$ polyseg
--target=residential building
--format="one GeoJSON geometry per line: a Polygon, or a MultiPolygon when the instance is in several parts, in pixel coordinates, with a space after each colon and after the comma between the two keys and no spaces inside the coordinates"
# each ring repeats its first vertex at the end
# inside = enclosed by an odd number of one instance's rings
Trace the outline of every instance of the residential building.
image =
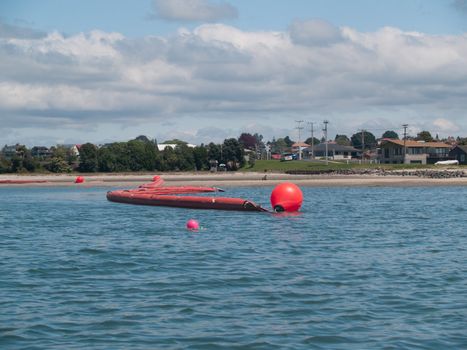
{"type": "Polygon", "coordinates": [[[46,158],[51,156],[52,154],[52,153],[47,147],[43,146],[35,146],[31,148],[31,154],[33,157],[42,158],[46,158]]]}
{"type": "Polygon", "coordinates": [[[66,149],[73,155],[78,157],[79,155],[79,150],[81,146],[80,144],[58,144],[57,147],[62,147],[66,149]]]}
{"type": "Polygon", "coordinates": [[[292,145],[292,153],[296,153],[298,154],[301,150],[303,153],[303,150],[309,147],[310,147],[310,145],[306,143],[302,142],[297,142],[293,144],[292,145]]]}
{"type": "MultiPolygon", "coordinates": [[[[351,146],[347,146],[338,144],[334,142],[328,142],[327,146],[328,154],[328,158],[334,160],[347,160],[353,158],[359,157],[360,151],[355,148],[351,146]]],[[[316,158],[321,158],[326,156],[326,143],[321,143],[317,145],[314,145],[314,154],[316,158]]],[[[307,154],[311,154],[311,146],[305,150],[307,154]]]]}
{"type": "Polygon", "coordinates": [[[449,157],[454,160],[455,159],[459,161],[459,164],[467,165],[467,145],[458,145],[452,149],[449,153],[449,157]]]}
{"type": "Polygon", "coordinates": [[[17,153],[17,146],[19,145],[14,145],[10,146],[6,145],[2,148],[2,151],[1,151],[3,155],[6,159],[10,159],[14,157],[17,153]]]}
{"type": "Polygon", "coordinates": [[[439,161],[448,160],[451,147],[450,145],[442,142],[429,142],[409,140],[403,141],[405,140],[387,139],[382,139],[380,143],[379,157],[380,163],[391,164],[401,164],[405,162],[405,164],[433,164],[439,161]],[[406,149],[406,153],[404,157],[404,147],[406,149]]]}

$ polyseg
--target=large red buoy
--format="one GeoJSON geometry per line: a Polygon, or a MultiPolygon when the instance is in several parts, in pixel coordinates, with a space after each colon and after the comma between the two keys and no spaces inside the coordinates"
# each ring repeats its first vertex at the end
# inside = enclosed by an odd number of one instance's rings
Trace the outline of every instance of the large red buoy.
{"type": "Polygon", "coordinates": [[[84,183],[84,177],[82,176],[77,176],[75,180],[75,183],[84,183]]]}
{"type": "Polygon", "coordinates": [[[299,187],[292,183],[285,182],[280,184],[275,187],[271,194],[270,200],[274,211],[279,212],[284,212],[282,211],[291,212],[298,211],[302,204],[303,200],[303,196],[302,192],[299,187]]]}

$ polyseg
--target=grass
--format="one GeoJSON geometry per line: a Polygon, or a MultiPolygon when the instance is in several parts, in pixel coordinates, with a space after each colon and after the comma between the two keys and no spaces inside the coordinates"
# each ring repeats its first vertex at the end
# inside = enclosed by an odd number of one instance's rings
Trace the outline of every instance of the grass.
{"type": "Polygon", "coordinates": [[[315,171],[328,170],[337,170],[360,169],[372,169],[377,168],[390,170],[411,169],[428,169],[435,168],[435,165],[408,164],[371,164],[367,163],[363,164],[340,162],[335,161],[331,162],[331,160],[327,166],[323,161],[318,162],[302,161],[287,161],[283,162],[276,160],[257,160],[252,168],[248,165],[241,170],[248,172],[264,172],[268,171],[277,172],[284,172],[290,170],[311,170],[315,171]]]}

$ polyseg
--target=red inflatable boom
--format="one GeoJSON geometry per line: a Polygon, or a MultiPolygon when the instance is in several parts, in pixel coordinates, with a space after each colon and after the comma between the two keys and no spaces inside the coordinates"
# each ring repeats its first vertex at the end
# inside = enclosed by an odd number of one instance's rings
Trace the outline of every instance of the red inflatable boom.
{"type": "Polygon", "coordinates": [[[268,211],[253,202],[240,198],[193,196],[183,196],[182,194],[202,193],[213,192],[223,192],[223,190],[213,187],[197,187],[189,186],[167,187],[162,187],[163,181],[160,177],[155,176],[153,182],[139,186],[138,188],[129,190],[120,190],[112,191],[107,193],[107,199],[110,201],[129,204],[176,207],[184,208],[199,209],[233,210],[240,211],[257,211],[264,212],[268,211]]]}

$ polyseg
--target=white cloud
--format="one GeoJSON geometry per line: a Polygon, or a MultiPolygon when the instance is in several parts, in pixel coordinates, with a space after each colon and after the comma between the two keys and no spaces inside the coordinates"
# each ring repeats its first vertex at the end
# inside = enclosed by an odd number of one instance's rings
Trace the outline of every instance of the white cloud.
{"type": "Polygon", "coordinates": [[[356,127],[394,128],[404,123],[423,128],[432,126],[443,132],[467,134],[467,35],[435,36],[386,28],[370,33],[362,33],[350,28],[336,28],[324,22],[294,22],[289,32],[246,31],[220,24],[204,24],[191,31],[185,29],[167,37],[127,38],[117,33],[93,32],[68,36],[54,32],[44,36],[0,36],[0,126],[18,130],[14,137],[25,135],[30,131],[19,132],[26,126],[39,129],[62,128],[62,133],[80,132],[84,128],[106,130],[103,125],[119,125],[119,129],[111,129],[115,139],[120,139],[125,132],[145,133],[149,128],[159,129],[160,133],[175,131],[190,138],[190,142],[208,142],[206,134],[197,130],[214,127],[235,132],[259,132],[270,138],[277,132],[289,129],[288,135],[293,135],[294,119],[317,120],[329,119],[336,133],[353,133],[356,127]],[[240,125],[257,125],[258,130],[241,130],[240,125]],[[173,126],[162,124],[169,119],[173,126]]]}
{"type": "Polygon", "coordinates": [[[433,125],[441,131],[450,133],[456,132],[460,130],[459,126],[458,126],[453,122],[449,120],[442,118],[438,118],[433,121],[433,125]]]}
{"type": "Polygon", "coordinates": [[[207,0],[153,0],[153,7],[155,11],[155,15],[151,16],[153,18],[159,18],[171,21],[205,21],[210,22],[225,19],[236,18],[238,14],[236,8],[227,3],[214,3],[207,0]]]}
{"type": "Polygon", "coordinates": [[[313,46],[328,45],[337,43],[343,40],[341,30],[328,22],[320,19],[314,19],[316,20],[302,21],[295,20],[290,26],[289,30],[292,41],[297,44],[313,46]]]}

